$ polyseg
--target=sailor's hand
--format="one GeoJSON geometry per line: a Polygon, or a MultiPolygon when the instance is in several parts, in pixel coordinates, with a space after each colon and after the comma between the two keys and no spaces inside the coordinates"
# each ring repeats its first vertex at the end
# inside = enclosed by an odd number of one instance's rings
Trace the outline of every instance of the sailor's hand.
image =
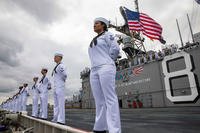
{"type": "Polygon", "coordinates": [[[67,78],[67,75],[64,75],[62,78],[63,81],[65,82],[67,78]]]}

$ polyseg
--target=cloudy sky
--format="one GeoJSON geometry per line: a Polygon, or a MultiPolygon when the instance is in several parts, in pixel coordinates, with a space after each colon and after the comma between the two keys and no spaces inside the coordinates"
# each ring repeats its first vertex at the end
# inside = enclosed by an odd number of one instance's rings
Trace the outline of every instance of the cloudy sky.
{"type": "MultiPolygon", "coordinates": [[[[34,74],[39,74],[40,69],[43,67],[47,67],[51,73],[52,70],[55,65],[53,61],[53,56],[55,52],[61,52],[65,55],[63,61],[67,68],[68,74],[68,80],[66,84],[66,97],[69,98],[74,93],[78,92],[81,86],[80,71],[85,67],[90,65],[87,50],[89,44],[91,40],[95,35],[93,31],[93,21],[95,17],[101,16],[113,21],[114,23],[117,17],[117,24],[121,26],[124,22],[119,12],[119,6],[125,6],[131,9],[134,9],[134,0],[0,0],[0,101],[16,93],[18,86],[25,82],[32,84],[32,78],[34,74]]],[[[190,36],[187,23],[186,13],[189,13],[192,21],[194,32],[200,31],[200,28],[198,24],[200,21],[200,5],[198,5],[192,0],[166,0],[139,0],[140,11],[149,15],[161,24],[163,28],[163,35],[168,44],[175,43],[179,43],[178,33],[176,26],[175,19],[178,18],[180,22],[181,29],[183,33],[184,41],[185,42],[190,40],[190,36]]],[[[159,42],[146,39],[145,45],[147,49],[154,49],[158,50],[161,46],[159,42]]]]}

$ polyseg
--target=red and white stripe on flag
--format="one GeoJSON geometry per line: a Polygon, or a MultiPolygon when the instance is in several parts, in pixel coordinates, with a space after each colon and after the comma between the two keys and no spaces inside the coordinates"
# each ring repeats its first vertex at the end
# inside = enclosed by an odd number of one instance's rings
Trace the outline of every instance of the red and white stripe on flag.
{"type": "Polygon", "coordinates": [[[156,39],[156,40],[160,40],[162,32],[162,28],[160,24],[157,23],[157,22],[147,15],[143,13],[140,13],[139,21],[137,20],[128,20],[129,30],[140,31],[146,36],[153,40],[156,39]]]}

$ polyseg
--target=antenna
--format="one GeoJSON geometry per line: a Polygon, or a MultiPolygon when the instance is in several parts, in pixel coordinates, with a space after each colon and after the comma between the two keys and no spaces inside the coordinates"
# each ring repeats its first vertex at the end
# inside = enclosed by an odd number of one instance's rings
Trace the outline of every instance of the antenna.
{"type": "Polygon", "coordinates": [[[187,17],[189,25],[192,38],[193,44],[195,42],[194,39],[193,33],[190,21],[189,16],[187,13],[187,17]]]}
{"type": "Polygon", "coordinates": [[[176,19],[177,26],[178,30],[181,43],[182,48],[184,46],[183,43],[183,42],[180,30],[178,20],[176,19]]]}

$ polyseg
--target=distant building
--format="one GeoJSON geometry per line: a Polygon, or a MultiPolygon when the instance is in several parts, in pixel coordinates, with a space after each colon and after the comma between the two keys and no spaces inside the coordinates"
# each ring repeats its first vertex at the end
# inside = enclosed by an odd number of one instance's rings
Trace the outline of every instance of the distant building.
{"type": "Polygon", "coordinates": [[[195,42],[199,42],[200,44],[200,32],[199,32],[195,34],[194,35],[194,40],[195,42]]]}

